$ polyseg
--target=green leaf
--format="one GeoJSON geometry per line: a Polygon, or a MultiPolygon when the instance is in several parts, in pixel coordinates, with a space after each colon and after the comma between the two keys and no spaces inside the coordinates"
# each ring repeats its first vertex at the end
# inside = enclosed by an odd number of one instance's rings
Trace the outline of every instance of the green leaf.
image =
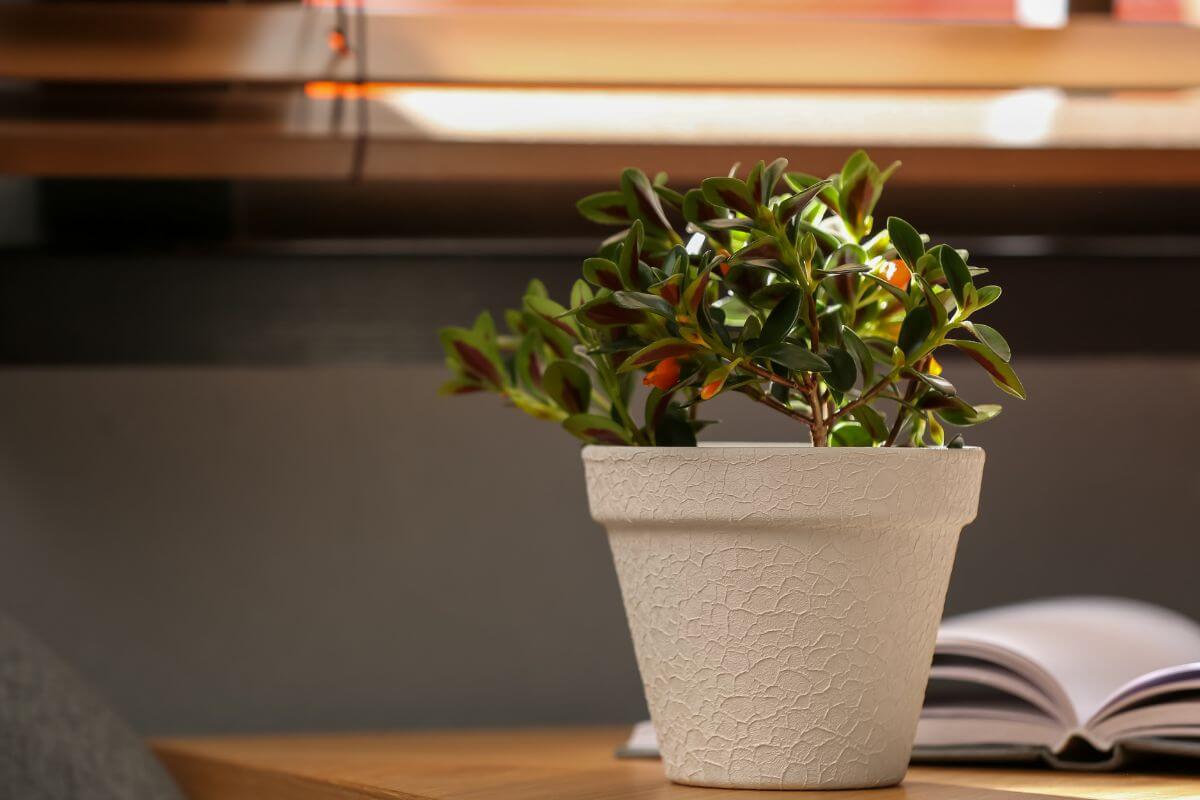
{"type": "Polygon", "coordinates": [[[627,210],[624,195],[618,191],[606,191],[585,197],[578,201],[576,205],[581,215],[591,221],[603,224],[627,225],[633,220],[627,210]]]}
{"type": "Polygon", "coordinates": [[[525,334],[527,330],[523,316],[521,312],[514,309],[507,309],[504,313],[506,325],[511,333],[516,336],[521,336],[525,334]]]}
{"type": "Polygon", "coordinates": [[[831,366],[825,359],[805,348],[793,343],[784,341],[756,349],[752,355],[754,359],[768,359],[779,363],[792,370],[824,373],[831,371],[831,366]]]}
{"type": "Polygon", "coordinates": [[[909,311],[903,321],[898,335],[897,344],[907,358],[911,358],[926,342],[933,329],[933,320],[929,308],[924,305],[909,311]]]}
{"type": "Polygon", "coordinates": [[[580,366],[564,359],[552,361],[546,369],[542,379],[543,390],[557,405],[569,414],[578,414],[587,411],[591,400],[591,381],[587,372],[580,366]]]}
{"type": "Polygon", "coordinates": [[[964,291],[966,286],[973,285],[973,280],[966,263],[955,249],[950,247],[942,247],[940,251],[940,262],[947,284],[954,296],[960,308],[965,307],[965,298],[964,291]]]}
{"type": "Polygon", "coordinates": [[[888,217],[887,228],[892,244],[913,273],[917,271],[917,263],[924,251],[924,244],[918,232],[908,223],[899,217],[888,217]]]}
{"type": "Polygon", "coordinates": [[[946,325],[948,318],[946,307],[941,299],[936,295],[933,287],[919,275],[912,274],[911,281],[922,293],[926,301],[926,305],[933,317],[934,328],[940,328],[946,325]]]}
{"type": "Polygon", "coordinates": [[[933,416],[928,416],[926,419],[931,440],[935,446],[943,446],[945,443],[945,430],[933,416]]]}
{"type": "Polygon", "coordinates": [[[542,366],[540,362],[540,354],[544,339],[538,331],[532,330],[523,337],[514,356],[514,370],[517,383],[526,390],[540,394],[542,386],[542,366]]]}
{"type": "Polygon", "coordinates": [[[861,264],[846,264],[830,269],[814,269],[813,272],[818,278],[835,277],[840,275],[861,274],[870,272],[871,267],[861,264]]]}
{"type": "Polygon", "coordinates": [[[822,179],[810,174],[796,172],[784,174],[785,181],[797,192],[801,191],[812,185],[824,181],[824,187],[819,193],[820,200],[830,209],[837,212],[839,205],[838,191],[830,179],[822,179]]]}
{"type": "Polygon", "coordinates": [[[659,296],[643,292],[627,291],[616,291],[611,296],[611,300],[622,309],[643,310],[673,320],[675,316],[674,308],[671,303],[659,296]]]}
{"type": "Polygon", "coordinates": [[[668,358],[686,357],[701,349],[698,345],[680,338],[665,338],[654,342],[644,347],[625,360],[618,371],[626,372],[639,368],[646,367],[668,358]]]}
{"type": "Polygon", "coordinates": [[[954,436],[946,445],[947,449],[962,449],[965,445],[965,440],[961,433],[954,436]]]}
{"type": "Polygon", "coordinates": [[[788,164],[788,160],[784,158],[777,158],[771,164],[767,166],[763,173],[763,186],[761,203],[765,205],[767,201],[774,192],[779,181],[786,170],[788,164]]]}
{"type": "Polygon", "coordinates": [[[932,409],[945,423],[958,427],[964,427],[977,425],[988,421],[1001,414],[1002,406],[994,404],[983,404],[973,407],[960,399],[958,403],[942,408],[936,408],[932,409]]]}
{"type": "Polygon", "coordinates": [[[566,414],[559,409],[519,390],[513,390],[507,395],[510,402],[517,408],[538,419],[553,421],[559,421],[565,418],[566,414]]]}
{"type": "Polygon", "coordinates": [[[851,416],[861,424],[873,442],[885,442],[888,436],[889,430],[886,421],[880,413],[868,405],[858,407],[851,412],[851,416]]]}
{"type": "Polygon", "coordinates": [[[573,285],[570,294],[570,304],[572,308],[576,308],[593,299],[594,299],[594,293],[592,289],[584,279],[577,279],[573,285]]]}
{"type": "Polygon", "coordinates": [[[784,263],[775,259],[747,259],[738,261],[737,266],[751,267],[770,270],[790,281],[792,280],[792,272],[784,263]]]}
{"type": "Polygon", "coordinates": [[[874,379],[874,357],[869,348],[862,340],[854,330],[847,326],[843,326],[842,331],[843,339],[851,353],[857,362],[859,370],[862,374],[864,387],[868,386],[874,379]]]}
{"type": "Polygon", "coordinates": [[[681,208],[683,201],[683,195],[662,183],[658,183],[656,177],[656,181],[653,187],[655,193],[659,196],[660,200],[677,209],[681,208]]]}
{"type": "Polygon", "coordinates": [[[739,297],[727,295],[715,301],[712,307],[713,311],[719,310],[725,317],[723,324],[732,328],[743,328],[748,321],[752,314],[751,310],[739,297]]]}
{"type": "Polygon", "coordinates": [[[589,355],[623,353],[628,353],[640,349],[643,345],[642,340],[634,337],[626,337],[603,343],[594,349],[587,351],[589,355]]]}
{"type": "Polygon", "coordinates": [[[597,328],[639,324],[648,320],[646,314],[643,310],[628,308],[618,304],[613,298],[615,294],[607,293],[599,296],[593,300],[574,310],[576,318],[590,327],[597,328]]]}
{"type": "Polygon", "coordinates": [[[744,182],[736,178],[730,177],[713,177],[702,180],[701,189],[704,199],[714,206],[731,209],[752,218],[755,214],[756,204],[744,182]]]}
{"type": "Polygon", "coordinates": [[[747,189],[751,198],[756,200],[758,203],[765,204],[766,200],[762,179],[765,168],[765,162],[760,159],[752,169],[747,178],[746,183],[747,189]]]}
{"type": "Polygon", "coordinates": [[[470,379],[462,378],[454,378],[445,382],[439,387],[438,394],[448,396],[465,394],[483,391],[484,387],[480,384],[470,379]]]}
{"type": "Polygon", "coordinates": [[[699,189],[691,189],[684,194],[681,212],[686,220],[695,224],[703,224],[707,221],[712,220],[721,216],[719,209],[704,199],[703,192],[699,189]]]}
{"type": "Polygon", "coordinates": [[[947,342],[962,351],[982,366],[989,374],[995,384],[1004,391],[1021,399],[1026,399],[1026,392],[1020,380],[1008,363],[1003,360],[988,347],[981,343],[955,339],[947,342]]]}
{"type": "Polygon", "coordinates": [[[860,149],[850,155],[844,163],[839,176],[838,186],[840,195],[844,196],[846,188],[855,178],[860,172],[864,171],[871,162],[870,158],[864,150],[860,149]]]}
{"type": "Polygon", "coordinates": [[[871,436],[860,422],[840,421],[833,426],[830,437],[831,446],[840,447],[872,447],[874,442],[871,436]]]}
{"type": "Polygon", "coordinates": [[[938,393],[948,396],[954,396],[958,393],[956,389],[948,380],[939,376],[926,373],[913,369],[905,369],[905,374],[922,382],[938,393]]]}
{"type": "Polygon", "coordinates": [[[649,292],[660,297],[673,306],[678,304],[682,296],[682,289],[684,274],[677,271],[664,280],[649,287],[649,292]]]}
{"type": "Polygon", "coordinates": [[[927,421],[925,416],[918,417],[909,417],[910,433],[909,440],[910,446],[917,447],[924,447],[924,437],[927,426],[927,421]]]}
{"type": "Polygon", "coordinates": [[[698,223],[702,227],[711,230],[724,231],[733,230],[746,231],[750,231],[754,229],[754,224],[753,220],[743,217],[730,218],[726,217],[719,217],[698,223]]]}
{"type": "Polygon", "coordinates": [[[940,254],[944,246],[938,245],[925,253],[918,260],[916,272],[928,282],[933,283],[944,276],[940,260],[940,254]]]}
{"type": "Polygon", "coordinates": [[[485,310],[479,313],[472,327],[472,331],[485,343],[494,341],[496,337],[496,328],[494,320],[490,312],[485,310]]]}
{"type": "Polygon", "coordinates": [[[624,288],[617,265],[613,261],[604,258],[592,257],[584,260],[582,270],[584,277],[594,286],[614,291],[624,288]]]}
{"type": "Polygon", "coordinates": [[[803,292],[799,287],[789,286],[787,292],[782,297],[767,317],[759,337],[760,346],[772,345],[784,340],[794,327],[798,319],[801,305],[803,301],[803,292]]]}
{"type": "Polygon", "coordinates": [[[702,304],[697,318],[698,328],[706,341],[712,341],[713,336],[720,340],[726,350],[732,349],[733,343],[726,324],[725,311],[720,307],[713,305],[702,304]]]}
{"type": "Polygon", "coordinates": [[[580,413],[567,417],[562,424],[567,431],[586,442],[594,444],[609,445],[630,445],[632,441],[627,431],[622,427],[608,418],[588,413],[580,413]]]}
{"type": "Polygon", "coordinates": [[[828,256],[822,266],[827,270],[834,270],[842,266],[850,265],[864,267],[870,259],[865,249],[856,244],[849,243],[840,246],[828,256]]]}
{"type": "Polygon", "coordinates": [[[439,330],[439,337],[448,358],[459,364],[466,375],[499,390],[505,386],[503,365],[497,362],[491,354],[485,342],[471,330],[455,327],[448,327],[439,330]]]}
{"type": "Polygon", "coordinates": [[[561,320],[551,319],[527,310],[523,316],[528,328],[540,333],[546,344],[557,357],[567,357],[571,352],[578,339],[574,334],[565,331],[561,320]]]}
{"type": "Polygon", "coordinates": [[[853,153],[844,165],[838,181],[838,188],[840,207],[840,214],[848,229],[857,237],[864,233],[865,220],[874,204],[874,187],[871,179],[873,163],[864,151],[860,150],[853,153]]]}
{"type": "Polygon", "coordinates": [[[781,223],[785,223],[802,211],[830,185],[830,181],[826,179],[817,182],[806,188],[798,191],[780,204],[777,210],[778,219],[781,223]]]}
{"type": "Polygon", "coordinates": [[[823,356],[830,366],[830,370],[825,376],[825,382],[831,387],[841,392],[847,391],[853,387],[857,378],[857,370],[855,362],[849,352],[837,347],[830,347],[824,351],[823,356]]]}
{"type": "Polygon", "coordinates": [[[636,290],[643,288],[641,284],[639,270],[640,257],[644,234],[642,222],[639,220],[634,222],[627,233],[617,256],[617,270],[624,288],[636,290]]]}
{"type": "Polygon", "coordinates": [[[1006,363],[1011,360],[1011,349],[1004,337],[993,327],[984,324],[967,321],[962,324],[977,340],[984,344],[1006,363]]]}
{"type": "Polygon", "coordinates": [[[906,308],[911,305],[912,300],[907,293],[887,281],[878,275],[872,272],[864,273],[864,277],[873,281],[879,287],[886,291],[901,302],[906,308]]]}
{"type": "Polygon", "coordinates": [[[668,278],[676,274],[681,274],[685,272],[689,264],[689,256],[685,248],[681,245],[675,245],[671,249],[664,257],[661,269],[664,275],[668,278]]]}
{"type": "Polygon", "coordinates": [[[623,171],[621,177],[622,193],[626,200],[626,208],[630,215],[646,224],[660,229],[665,232],[672,229],[666,217],[659,197],[652,184],[645,174],[640,169],[630,168],[623,171]]]}
{"type": "Polygon", "coordinates": [[[533,296],[548,297],[548,292],[543,282],[535,278],[528,283],[523,297],[533,296]]]}
{"type": "Polygon", "coordinates": [[[758,237],[734,253],[730,260],[741,261],[747,259],[757,260],[761,259],[776,260],[782,257],[779,241],[773,236],[766,235],[758,237]]]}
{"type": "Polygon", "coordinates": [[[797,220],[795,224],[798,234],[811,234],[820,245],[822,249],[828,252],[833,252],[843,244],[837,237],[825,230],[817,226],[802,220],[797,220]]]}
{"type": "Polygon", "coordinates": [[[573,320],[563,318],[571,312],[550,298],[530,295],[525,298],[524,304],[527,310],[549,321],[568,335],[577,338],[578,330],[573,320]]]}
{"type": "Polygon", "coordinates": [[[978,287],[978,302],[975,306],[976,309],[981,309],[990,305],[996,301],[1001,294],[1001,287],[994,285],[986,285],[988,286],[978,287]]]}
{"type": "Polygon", "coordinates": [[[700,304],[704,301],[711,274],[712,264],[700,272],[698,276],[685,288],[682,299],[684,307],[693,315],[697,314],[700,304]]]}

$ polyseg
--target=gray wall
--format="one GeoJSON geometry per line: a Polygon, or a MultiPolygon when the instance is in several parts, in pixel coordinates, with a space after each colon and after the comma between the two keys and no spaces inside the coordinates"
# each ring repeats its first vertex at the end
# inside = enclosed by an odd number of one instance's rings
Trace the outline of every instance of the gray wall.
{"type": "MultiPolygon", "coordinates": [[[[606,544],[587,516],[576,445],[552,426],[524,418],[487,397],[437,398],[440,366],[291,369],[9,369],[0,373],[0,610],[15,615],[78,666],[146,732],[340,728],[631,720],[645,713],[606,544]]],[[[1032,399],[1009,402],[1002,418],[967,435],[989,451],[981,516],[964,534],[948,605],[955,612],[1050,592],[1113,592],[1165,603],[1199,618],[1197,513],[1200,485],[1194,417],[1200,405],[1200,359],[1054,359],[1018,362],[1032,399]]],[[[724,439],[794,439],[791,425],[735,398],[714,408],[724,439]]],[[[982,402],[999,394],[969,366],[954,375],[964,395],[982,402]]]]}

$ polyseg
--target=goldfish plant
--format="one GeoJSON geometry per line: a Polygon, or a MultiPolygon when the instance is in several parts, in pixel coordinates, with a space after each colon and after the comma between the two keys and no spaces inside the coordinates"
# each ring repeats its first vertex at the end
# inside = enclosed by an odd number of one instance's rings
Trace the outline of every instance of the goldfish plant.
{"type": "Polygon", "coordinates": [[[503,333],[487,311],[470,328],[452,327],[439,331],[452,375],[442,393],[494,392],[534,417],[556,422],[584,442],[616,445],[691,446],[708,422],[699,415],[702,404],[724,393],[736,393],[804,425],[815,446],[962,446],[961,433],[947,439],[946,427],[971,426],[994,418],[1002,409],[996,404],[972,404],[960,396],[934,355],[943,348],[958,350],[982,367],[1002,391],[1023,399],[1026,392],[1011,365],[1011,351],[1002,334],[974,317],[1000,298],[999,286],[978,283],[987,270],[970,264],[967,251],[931,241],[905,220],[893,216],[877,231],[873,214],[884,186],[899,164],[882,169],[860,150],[835,174],[824,178],[789,170],[786,159],[757,163],[743,179],[735,170],[682,192],[670,187],[665,173],[651,179],[637,168],[623,171],[618,189],[584,197],[577,206],[586,219],[618,228],[582,266],[565,305],[551,299],[541,281],[531,281],[519,308],[505,312],[503,333]]]}

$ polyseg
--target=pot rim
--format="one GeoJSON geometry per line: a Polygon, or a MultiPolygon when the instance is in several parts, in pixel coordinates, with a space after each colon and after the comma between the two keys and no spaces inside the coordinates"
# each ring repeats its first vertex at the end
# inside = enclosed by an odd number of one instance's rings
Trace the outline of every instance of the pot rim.
{"type": "Polygon", "coordinates": [[[798,524],[881,524],[911,528],[930,524],[962,526],[975,518],[986,453],[982,448],[861,448],[813,447],[808,443],[713,443],[699,447],[644,447],[590,444],[581,450],[592,517],[604,525],[696,528],[700,527],[791,526],[798,524]]]}
{"type": "Polygon", "coordinates": [[[983,452],[983,448],[976,446],[966,446],[959,448],[933,447],[815,447],[809,443],[781,442],[714,442],[699,442],[695,448],[685,447],[612,445],[587,444],[583,448],[584,456],[592,455],[598,457],[626,454],[653,453],[684,453],[697,450],[724,451],[736,451],[770,449],[775,452],[784,452],[832,454],[838,452],[853,453],[904,454],[910,456],[916,453],[942,454],[960,452],[983,452]]]}

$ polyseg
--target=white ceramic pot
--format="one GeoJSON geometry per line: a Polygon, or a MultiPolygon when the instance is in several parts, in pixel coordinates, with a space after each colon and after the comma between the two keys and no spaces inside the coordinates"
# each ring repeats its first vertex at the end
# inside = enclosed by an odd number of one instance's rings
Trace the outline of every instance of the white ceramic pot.
{"type": "Polygon", "coordinates": [[[975,517],[985,455],[981,449],[823,448],[795,445],[710,445],[697,448],[585,447],[583,453],[592,516],[607,529],[651,715],[657,730],[667,777],[679,783],[728,788],[823,789],[887,786],[901,781],[908,763],[959,533],[975,517]]]}

